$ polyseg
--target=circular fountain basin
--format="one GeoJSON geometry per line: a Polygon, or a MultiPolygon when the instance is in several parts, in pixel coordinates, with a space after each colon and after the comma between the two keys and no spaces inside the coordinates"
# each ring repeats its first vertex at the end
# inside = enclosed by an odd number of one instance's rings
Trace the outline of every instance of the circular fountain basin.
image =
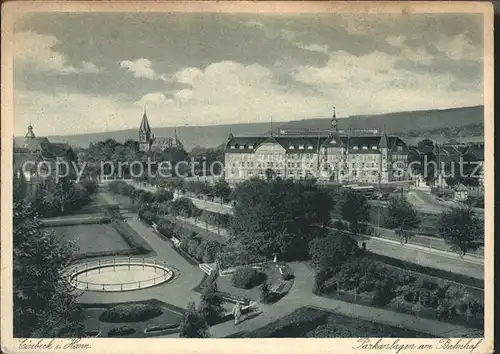
{"type": "Polygon", "coordinates": [[[70,284],[78,290],[93,291],[114,292],[138,290],[162,284],[171,280],[174,275],[173,271],[163,264],[157,264],[156,262],[144,261],[135,262],[133,261],[115,261],[111,263],[96,264],[95,262],[80,264],[71,268],[68,275],[70,284]]]}

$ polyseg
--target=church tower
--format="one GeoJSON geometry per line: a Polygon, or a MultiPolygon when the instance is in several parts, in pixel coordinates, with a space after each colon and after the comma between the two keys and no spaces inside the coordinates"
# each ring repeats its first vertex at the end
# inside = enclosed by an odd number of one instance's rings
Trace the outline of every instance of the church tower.
{"type": "Polygon", "coordinates": [[[142,151],[149,151],[154,140],[154,137],[152,133],[151,128],[148,121],[146,110],[144,110],[144,111],[141,123],[139,129],[139,150],[142,151]]]}
{"type": "Polygon", "coordinates": [[[31,145],[30,142],[36,138],[36,135],[35,135],[33,130],[33,126],[30,124],[28,127],[28,131],[25,136],[25,142],[24,147],[27,147],[31,145]]]}

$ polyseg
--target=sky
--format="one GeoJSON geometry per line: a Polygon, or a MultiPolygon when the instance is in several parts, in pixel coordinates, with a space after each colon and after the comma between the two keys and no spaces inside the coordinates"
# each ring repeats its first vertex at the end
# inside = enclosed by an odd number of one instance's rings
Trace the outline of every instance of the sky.
{"type": "Polygon", "coordinates": [[[320,14],[285,15],[200,13],[37,13],[19,20],[14,26],[14,127],[16,135],[25,135],[27,124],[32,124],[37,135],[65,135],[138,128],[145,108],[152,127],[186,126],[275,121],[330,117],[334,105],[339,116],[483,105],[483,24],[481,15],[461,14],[364,15],[320,14]]]}

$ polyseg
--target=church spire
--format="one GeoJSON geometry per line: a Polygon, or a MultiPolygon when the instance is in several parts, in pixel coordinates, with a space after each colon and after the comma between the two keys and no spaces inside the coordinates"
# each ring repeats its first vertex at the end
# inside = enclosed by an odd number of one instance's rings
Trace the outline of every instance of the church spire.
{"type": "Polygon", "coordinates": [[[36,136],[33,131],[33,127],[30,122],[30,124],[28,126],[28,131],[26,135],[25,134],[25,138],[32,139],[36,137],[36,136]]]}
{"type": "Polygon", "coordinates": [[[147,116],[146,110],[144,107],[144,111],[140,127],[139,129],[141,133],[148,134],[152,133],[151,132],[151,128],[149,124],[147,116]]]}
{"type": "Polygon", "coordinates": [[[338,124],[336,114],[336,108],[334,105],[333,109],[333,113],[331,123],[331,127],[333,131],[337,132],[338,130],[338,124]]]}

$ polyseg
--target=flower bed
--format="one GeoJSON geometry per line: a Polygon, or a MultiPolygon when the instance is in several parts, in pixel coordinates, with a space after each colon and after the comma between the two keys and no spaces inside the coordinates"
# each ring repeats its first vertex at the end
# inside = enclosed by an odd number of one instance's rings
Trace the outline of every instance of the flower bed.
{"type": "Polygon", "coordinates": [[[347,338],[370,337],[392,337],[415,338],[427,338],[436,337],[424,333],[412,331],[397,327],[357,318],[349,317],[326,311],[310,307],[303,307],[265,326],[250,332],[242,332],[229,336],[235,338],[298,338],[302,337],[323,338],[347,338]]]}
{"type": "Polygon", "coordinates": [[[330,275],[319,281],[319,293],[335,297],[344,301],[354,302],[374,306],[385,307],[393,310],[427,318],[444,320],[470,327],[483,328],[484,311],[483,298],[475,291],[469,290],[463,286],[458,286],[440,279],[433,279],[386,265],[368,258],[355,258],[346,262],[330,275]]]}

